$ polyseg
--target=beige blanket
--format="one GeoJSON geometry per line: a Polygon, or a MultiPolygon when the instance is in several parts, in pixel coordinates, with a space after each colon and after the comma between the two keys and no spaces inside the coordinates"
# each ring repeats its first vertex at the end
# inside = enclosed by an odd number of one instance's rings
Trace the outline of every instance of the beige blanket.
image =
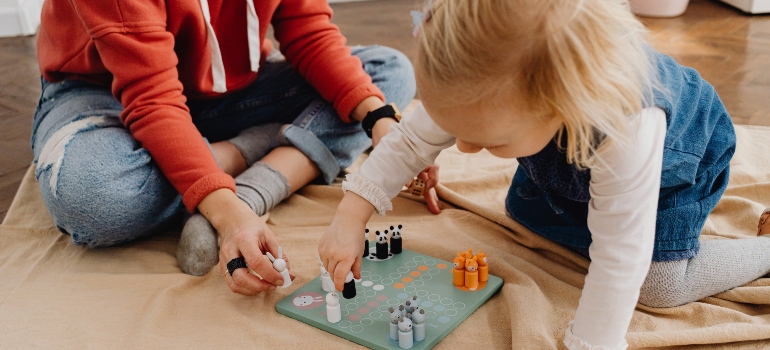
{"type": "MultiPolygon", "coordinates": [[[[112,248],[92,250],[72,245],[67,237],[57,232],[44,206],[30,169],[0,229],[0,348],[220,348],[313,349],[358,347],[352,343],[276,313],[274,308],[277,301],[318,274],[316,243],[328,224],[342,195],[338,186],[308,186],[272,211],[268,223],[280,238],[297,278],[291,289],[247,297],[232,294],[216,271],[200,278],[181,274],[174,256],[179,233],[168,233],[112,248]]],[[[514,161],[497,159],[488,154],[464,155],[451,148],[439,157],[443,185],[439,190],[447,207],[441,215],[431,215],[421,201],[403,193],[394,203],[395,210],[387,217],[374,217],[371,225],[398,223],[404,224],[405,248],[446,260],[468,247],[484,250],[491,258],[490,272],[505,279],[502,290],[438,344],[438,348],[471,349],[499,348],[560,349],[565,326],[575,313],[588,261],[526,230],[504,214],[503,200],[516,165],[514,161]]],[[[689,344],[703,344],[702,348],[770,348],[770,278],[765,278],[689,305],[669,309],[637,308],[626,339],[633,348],[683,347],[689,344]]],[[[732,238],[754,236],[758,215],[770,201],[770,128],[744,127],[737,127],[739,143],[728,191],[706,224],[704,239],[718,236],[732,238]]]]}

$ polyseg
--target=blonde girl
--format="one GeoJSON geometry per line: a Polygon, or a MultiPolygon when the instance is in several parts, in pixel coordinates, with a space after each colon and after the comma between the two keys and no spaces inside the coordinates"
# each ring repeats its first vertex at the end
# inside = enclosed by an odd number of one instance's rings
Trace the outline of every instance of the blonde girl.
{"type": "Polygon", "coordinates": [[[770,271],[770,238],[698,242],[705,220],[728,185],[729,163],[735,149],[735,136],[731,120],[713,88],[694,71],[651,49],[644,41],[644,28],[629,12],[625,1],[611,0],[436,0],[429,6],[419,32],[416,76],[422,105],[393,128],[355,175],[349,175],[342,187],[346,192],[332,223],[320,242],[319,253],[340,291],[347,272],[360,273],[362,243],[359,237],[374,210],[384,216],[402,185],[418,172],[429,188],[437,183],[437,170],[431,167],[440,151],[454,144],[460,151],[471,153],[486,149],[495,156],[518,159],[519,165],[506,200],[507,214],[536,233],[569,247],[592,260],[573,321],[565,326],[564,344],[571,349],[623,349],[628,346],[624,338],[637,302],[654,307],[671,307],[691,302],[754,280],[770,271]]]}

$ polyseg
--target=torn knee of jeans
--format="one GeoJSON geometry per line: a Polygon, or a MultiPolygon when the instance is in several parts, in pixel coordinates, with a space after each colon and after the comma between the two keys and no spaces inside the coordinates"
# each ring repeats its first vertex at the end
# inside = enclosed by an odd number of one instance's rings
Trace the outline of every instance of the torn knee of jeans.
{"type": "Polygon", "coordinates": [[[109,118],[105,116],[89,116],[70,122],[59,129],[51,135],[45,143],[39,155],[36,160],[36,175],[38,179],[42,171],[51,169],[51,174],[49,180],[49,187],[54,197],[57,197],[57,187],[59,174],[67,147],[77,133],[94,129],[101,126],[115,123],[114,118],[109,118]]]}

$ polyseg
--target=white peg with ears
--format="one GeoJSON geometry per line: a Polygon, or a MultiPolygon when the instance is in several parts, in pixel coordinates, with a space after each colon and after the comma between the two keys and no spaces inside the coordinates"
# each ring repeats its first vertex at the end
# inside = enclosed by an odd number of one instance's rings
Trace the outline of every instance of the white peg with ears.
{"type": "Polygon", "coordinates": [[[280,273],[283,279],[283,285],[278,288],[286,288],[290,286],[292,282],[290,276],[287,266],[286,262],[283,258],[282,249],[279,245],[278,250],[278,258],[274,257],[270,252],[267,252],[267,256],[272,263],[273,267],[276,271],[280,273]]]}

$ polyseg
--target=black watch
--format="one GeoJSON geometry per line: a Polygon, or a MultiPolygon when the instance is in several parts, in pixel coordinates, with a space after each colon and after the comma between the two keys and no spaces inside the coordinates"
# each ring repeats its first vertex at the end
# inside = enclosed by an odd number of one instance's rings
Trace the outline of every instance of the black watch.
{"type": "Polygon", "coordinates": [[[401,114],[394,102],[372,111],[368,112],[362,122],[362,127],[369,138],[372,138],[372,130],[375,124],[379,119],[389,117],[395,119],[398,123],[401,119],[401,114]]]}

